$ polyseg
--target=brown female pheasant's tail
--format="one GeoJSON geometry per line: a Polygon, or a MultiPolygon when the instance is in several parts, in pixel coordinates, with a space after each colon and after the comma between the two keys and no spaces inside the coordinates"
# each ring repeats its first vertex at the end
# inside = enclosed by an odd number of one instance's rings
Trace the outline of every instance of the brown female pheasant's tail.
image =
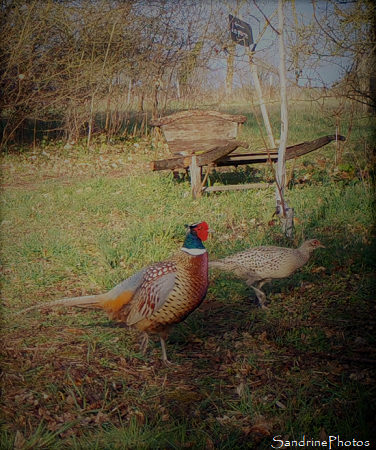
{"type": "Polygon", "coordinates": [[[226,262],[223,262],[219,260],[214,260],[216,261],[209,261],[208,265],[211,270],[213,268],[225,271],[231,271],[231,269],[226,262]]]}

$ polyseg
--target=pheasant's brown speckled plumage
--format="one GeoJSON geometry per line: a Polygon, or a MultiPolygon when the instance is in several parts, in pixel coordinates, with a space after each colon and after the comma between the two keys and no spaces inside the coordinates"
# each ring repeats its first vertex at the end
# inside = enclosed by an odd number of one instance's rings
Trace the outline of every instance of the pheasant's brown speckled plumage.
{"type": "Polygon", "coordinates": [[[134,327],[138,330],[143,332],[154,333],[165,335],[171,326],[182,321],[201,304],[206,294],[208,283],[208,257],[207,253],[197,256],[193,256],[184,252],[180,252],[171,260],[151,265],[145,275],[145,280],[138,293],[131,302],[112,314],[112,318],[120,320],[126,323],[132,320],[132,312],[140,310],[145,318],[135,323],[134,327]],[[150,288],[155,280],[158,276],[163,276],[165,267],[168,267],[167,273],[175,272],[176,276],[173,288],[166,299],[162,307],[150,315],[142,309],[145,304],[144,300],[148,299],[146,303],[150,308],[151,291],[150,288]],[[149,270],[157,274],[156,278],[151,277],[150,280],[146,279],[149,270]]]}
{"type": "Polygon", "coordinates": [[[275,279],[287,277],[308,262],[311,253],[317,248],[324,247],[317,239],[312,239],[304,242],[299,248],[295,249],[270,246],[263,246],[252,248],[220,260],[209,262],[209,268],[217,268],[224,271],[233,273],[246,281],[248,285],[254,289],[259,299],[261,306],[265,306],[265,294],[260,290],[262,285],[275,279]],[[253,286],[255,283],[257,287],[253,286]]]}
{"type": "MultiPolygon", "coordinates": [[[[167,362],[167,358],[164,340],[167,336],[171,326],[182,321],[201,304],[206,294],[208,286],[208,256],[202,241],[207,239],[209,228],[205,221],[189,225],[183,247],[178,253],[168,260],[153,264],[141,270],[131,277],[124,281],[107,293],[99,295],[65,299],[34,306],[23,311],[24,312],[37,308],[44,308],[60,306],[91,306],[98,307],[106,311],[111,319],[118,320],[144,333],[156,333],[160,335],[163,355],[163,360],[167,362]]],[[[145,345],[148,340],[144,340],[145,345]]]]}

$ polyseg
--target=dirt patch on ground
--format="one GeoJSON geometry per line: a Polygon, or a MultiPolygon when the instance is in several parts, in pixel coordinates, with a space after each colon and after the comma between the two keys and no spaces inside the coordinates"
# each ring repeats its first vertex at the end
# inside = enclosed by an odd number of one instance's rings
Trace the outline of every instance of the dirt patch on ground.
{"type": "MultiPolygon", "coordinates": [[[[149,166],[149,160],[143,155],[137,155],[125,156],[124,154],[88,155],[80,155],[74,154],[70,156],[57,155],[55,156],[46,156],[42,153],[35,154],[31,153],[27,155],[8,155],[2,158],[1,164],[2,172],[1,189],[24,189],[31,190],[39,188],[43,184],[55,181],[64,186],[92,179],[103,177],[115,178],[128,177],[135,177],[150,171],[149,166]]],[[[153,156],[149,159],[152,160],[153,156]]]]}
{"type": "MultiPolygon", "coordinates": [[[[0,189],[6,189],[4,190],[15,189],[36,190],[40,188],[41,185],[50,182],[57,182],[63,186],[68,186],[74,184],[78,182],[84,182],[91,179],[99,178],[104,176],[108,178],[120,178],[125,177],[130,175],[130,171],[125,170],[123,171],[109,171],[105,173],[96,176],[95,174],[83,176],[77,176],[68,177],[65,175],[57,175],[53,176],[43,175],[34,180],[30,180],[25,178],[19,177],[13,181],[8,183],[4,183],[0,184],[0,189]]],[[[145,169],[140,171],[140,174],[148,171],[147,164],[145,164],[145,169]]],[[[135,176],[133,173],[131,175],[135,176]]]]}

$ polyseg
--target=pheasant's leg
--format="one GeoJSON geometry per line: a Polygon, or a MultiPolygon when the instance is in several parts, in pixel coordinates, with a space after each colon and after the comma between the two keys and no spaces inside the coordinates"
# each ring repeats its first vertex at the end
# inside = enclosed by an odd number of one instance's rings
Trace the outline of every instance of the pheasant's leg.
{"type": "Polygon", "coordinates": [[[167,359],[166,344],[166,343],[163,337],[161,336],[160,335],[160,339],[162,351],[162,360],[165,365],[171,365],[174,363],[172,363],[167,359]]]}
{"type": "Polygon", "coordinates": [[[246,284],[253,289],[255,293],[257,298],[260,305],[263,309],[267,309],[266,304],[266,297],[265,293],[260,290],[261,286],[266,282],[264,281],[260,281],[257,283],[258,287],[257,289],[253,284],[254,281],[252,279],[248,279],[247,281],[246,279],[246,284]]]}
{"type": "Polygon", "coordinates": [[[267,299],[265,293],[259,289],[253,286],[251,286],[252,288],[255,292],[258,299],[260,305],[262,309],[267,309],[266,303],[267,299]]]}
{"type": "Polygon", "coordinates": [[[140,346],[140,350],[144,355],[146,352],[146,350],[148,346],[149,338],[148,334],[145,332],[142,337],[141,340],[140,346]]]}
{"type": "Polygon", "coordinates": [[[266,302],[266,297],[265,293],[260,290],[260,287],[266,282],[260,281],[258,284],[258,288],[257,288],[251,284],[251,281],[247,281],[247,285],[253,289],[255,293],[261,307],[261,308],[266,309],[267,309],[266,302]]]}
{"type": "Polygon", "coordinates": [[[262,298],[258,297],[261,307],[265,309],[268,309],[267,305],[266,307],[267,301],[267,299],[266,295],[261,289],[263,285],[272,281],[272,279],[265,279],[260,281],[256,284],[259,294],[261,297],[262,298]]]}
{"type": "Polygon", "coordinates": [[[257,288],[260,290],[262,289],[260,288],[270,280],[262,280],[261,282],[260,280],[257,284],[257,288]]]}
{"type": "Polygon", "coordinates": [[[165,340],[160,336],[160,339],[162,351],[162,360],[164,361],[168,361],[167,357],[166,346],[165,340]]]}

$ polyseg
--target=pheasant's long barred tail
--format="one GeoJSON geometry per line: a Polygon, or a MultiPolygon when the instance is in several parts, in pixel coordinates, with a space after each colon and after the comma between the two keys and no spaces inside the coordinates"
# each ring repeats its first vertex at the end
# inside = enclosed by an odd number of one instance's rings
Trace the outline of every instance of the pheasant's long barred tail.
{"type": "MultiPolygon", "coordinates": [[[[187,231],[183,246],[175,256],[165,261],[153,264],[141,270],[106,293],[98,295],[70,298],[39,304],[21,311],[20,313],[28,312],[35,309],[43,309],[64,306],[92,306],[99,307],[108,313],[110,319],[121,321],[144,333],[155,333],[160,335],[163,360],[168,363],[167,358],[165,340],[172,325],[182,321],[201,304],[205,297],[208,286],[208,255],[203,243],[208,237],[209,228],[206,222],[198,222],[186,227],[187,231]]],[[[147,338],[143,342],[147,344],[147,338]]]]}
{"type": "Polygon", "coordinates": [[[17,315],[31,311],[37,309],[45,309],[57,307],[69,307],[76,306],[93,305],[97,304],[101,301],[102,295],[92,295],[90,296],[85,296],[73,298],[67,298],[49,302],[41,303],[22,310],[15,313],[17,315]]]}

